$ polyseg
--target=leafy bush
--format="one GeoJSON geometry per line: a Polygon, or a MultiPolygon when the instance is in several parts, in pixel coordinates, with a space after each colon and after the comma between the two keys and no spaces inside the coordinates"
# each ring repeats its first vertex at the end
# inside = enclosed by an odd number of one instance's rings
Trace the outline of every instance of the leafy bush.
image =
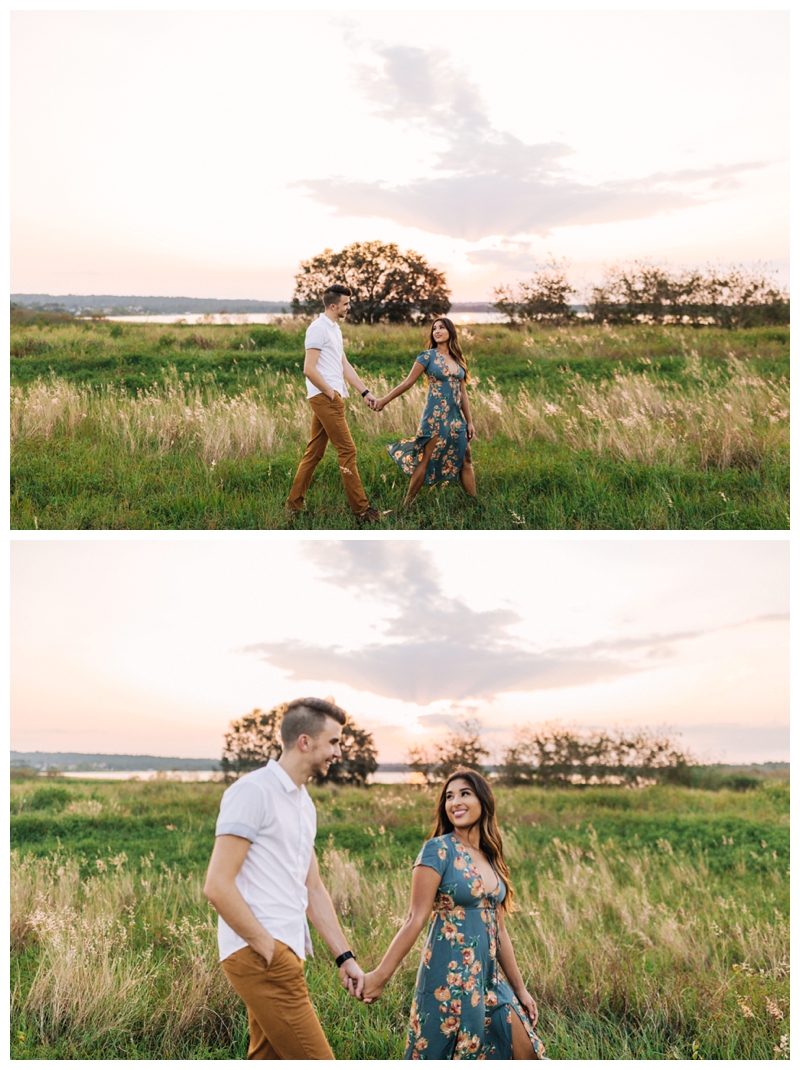
{"type": "Polygon", "coordinates": [[[759,777],[736,774],[730,774],[721,778],[721,787],[741,792],[746,791],[755,790],[761,787],[763,781],[759,777]]]}
{"type": "Polygon", "coordinates": [[[59,307],[51,308],[44,308],[40,306],[26,307],[12,302],[10,306],[10,320],[12,325],[31,326],[37,326],[58,325],[75,322],[75,317],[59,307]]]}
{"type": "Polygon", "coordinates": [[[21,781],[34,780],[38,778],[38,771],[28,766],[22,766],[18,767],[12,767],[10,771],[10,777],[11,781],[21,781]]]}
{"type": "Polygon", "coordinates": [[[42,355],[50,350],[50,345],[41,339],[30,336],[20,337],[12,337],[10,344],[10,355],[14,358],[18,358],[42,355]]]}
{"type": "Polygon", "coordinates": [[[28,802],[28,808],[32,810],[44,810],[48,809],[60,811],[69,803],[71,796],[68,789],[55,786],[45,786],[35,791],[28,802]]]}
{"type": "Polygon", "coordinates": [[[717,766],[695,766],[690,771],[690,787],[710,791],[730,790],[741,792],[754,790],[765,787],[766,782],[763,777],[744,772],[725,772],[717,766]]]}
{"type": "Polygon", "coordinates": [[[480,735],[482,728],[481,722],[475,718],[467,718],[460,721],[456,729],[448,734],[441,742],[430,747],[412,746],[407,753],[407,762],[414,772],[422,775],[427,783],[434,784],[445,780],[455,768],[473,769],[481,773],[485,772],[484,763],[489,756],[489,751],[483,746],[480,735]]]}
{"type": "Polygon", "coordinates": [[[578,295],[566,278],[566,264],[551,260],[547,265],[537,272],[527,281],[522,282],[516,287],[506,285],[495,288],[493,292],[495,300],[494,307],[509,318],[509,322],[515,326],[527,321],[540,322],[551,324],[566,324],[577,315],[570,304],[570,299],[578,295]]]}
{"type": "Polygon", "coordinates": [[[727,329],[789,324],[789,294],[769,278],[764,270],[735,267],[724,273],[716,269],[671,270],[646,263],[636,262],[632,265],[614,265],[607,269],[602,283],[592,287],[587,307],[594,321],[610,324],[689,322],[692,326],[713,325],[727,329]]]}
{"type": "Polygon", "coordinates": [[[267,326],[254,327],[250,332],[250,340],[254,348],[261,350],[274,347],[284,340],[284,334],[276,327],[267,325],[267,326]]]}
{"type": "Polygon", "coordinates": [[[197,333],[193,333],[180,341],[180,349],[198,348],[203,350],[207,350],[215,348],[215,339],[197,333]]]}
{"type": "Polygon", "coordinates": [[[547,786],[569,787],[600,783],[625,785],[659,781],[664,783],[690,785],[693,759],[674,739],[646,728],[586,731],[564,727],[557,723],[530,726],[517,730],[514,742],[505,753],[501,769],[503,779],[508,783],[529,783],[547,786]]]}

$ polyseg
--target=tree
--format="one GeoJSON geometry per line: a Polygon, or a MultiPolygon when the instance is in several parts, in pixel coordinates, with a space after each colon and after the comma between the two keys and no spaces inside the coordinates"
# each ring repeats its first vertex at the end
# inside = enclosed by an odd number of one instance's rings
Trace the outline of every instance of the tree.
{"type": "Polygon", "coordinates": [[[769,273],[758,267],[750,271],[740,267],[731,267],[726,274],[720,268],[671,270],[642,262],[627,265],[614,265],[606,269],[601,284],[592,287],[587,307],[594,321],[612,324],[629,324],[643,322],[687,322],[696,327],[707,324],[730,329],[734,328],[789,323],[789,301],[787,292],[768,277],[769,273]]]}
{"type": "Polygon", "coordinates": [[[407,761],[413,771],[423,775],[427,783],[443,782],[454,768],[464,767],[483,772],[482,760],[489,756],[488,750],[482,745],[480,735],[482,727],[481,722],[476,719],[465,719],[439,743],[427,748],[419,746],[412,746],[407,753],[407,761]]]}
{"type": "MultiPolygon", "coordinates": [[[[270,759],[279,759],[282,753],[280,725],[288,703],[280,703],[266,712],[259,709],[232,723],[226,734],[221,766],[225,778],[230,780],[262,766],[270,759]]],[[[372,735],[348,721],[343,728],[341,742],[342,758],[331,766],[326,776],[316,778],[318,783],[336,783],[362,785],[378,767],[377,756],[372,735]]]]}
{"type": "Polygon", "coordinates": [[[224,738],[225,743],[221,760],[221,768],[226,779],[234,779],[265,764],[270,759],[278,759],[282,752],[279,730],[280,724],[288,704],[282,703],[265,712],[260,709],[254,709],[251,713],[240,719],[232,722],[224,738]]]}
{"type": "Polygon", "coordinates": [[[503,780],[512,783],[530,783],[562,786],[583,785],[587,783],[635,783],[644,779],[655,779],[670,783],[687,784],[691,782],[690,767],[696,764],[694,758],[671,738],[648,729],[612,730],[585,732],[555,724],[542,724],[519,729],[512,745],[505,753],[501,769],[503,780]]]}
{"type": "Polygon", "coordinates": [[[316,314],[322,311],[323,294],[330,285],[337,282],[347,285],[353,292],[349,321],[355,323],[407,323],[421,317],[427,318],[446,313],[450,308],[450,294],[444,274],[428,264],[422,255],[412,250],[401,252],[396,244],[373,241],[353,243],[336,253],[329,249],[307,261],[301,262],[299,271],[295,278],[295,290],[292,301],[292,314],[316,314]]]}
{"type": "Polygon", "coordinates": [[[516,287],[506,284],[494,289],[494,307],[509,318],[511,326],[517,326],[524,321],[546,322],[550,324],[565,324],[576,316],[570,304],[570,298],[576,296],[577,292],[568,281],[566,275],[566,262],[560,263],[552,258],[527,281],[519,283],[516,287]]]}
{"type": "Polygon", "coordinates": [[[725,274],[710,268],[704,280],[703,295],[706,315],[719,326],[729,329],[768,325],[788,325],[790,308],[788,292],[767,277],[768,273],[758,267],[750,271],[738,265],[725,274]]]}

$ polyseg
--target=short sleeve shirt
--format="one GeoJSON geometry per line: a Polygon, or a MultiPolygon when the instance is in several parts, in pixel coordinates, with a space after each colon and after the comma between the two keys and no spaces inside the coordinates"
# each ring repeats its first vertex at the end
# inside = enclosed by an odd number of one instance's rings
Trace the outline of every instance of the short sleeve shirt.
{"type": "MultiPolygon", "coordinates": [[[[273,937],[288,945],[302,959],[311,952],[311,942],[306,915],[308,900],[306,881],[312,858],[316,829],[316,811],[305,786],[298,787],[277,761],[270,760],[267,765],[243,776],[227,789],[222,798],[215,835],[235,835],[249,840],[251,845],[235,881],[238,889],[258,920],[273,937]]],[[[221,961],[248,944],[220,916],[218,927],[219,952],[221,961]]]]}
{"type": "MultiPolygon", "coordinates": [[[[340,326],[323,313],[308,326],[305,338],[305,349],[316,349],[321,350],[316,369],[332,389],[338,391],[341,397],[348,397],[349,393],[346,386],[343,373],[343,341],[340,326]]],[[[322,392],[306,377],[307,397],[310,398],[322,392]]]]}

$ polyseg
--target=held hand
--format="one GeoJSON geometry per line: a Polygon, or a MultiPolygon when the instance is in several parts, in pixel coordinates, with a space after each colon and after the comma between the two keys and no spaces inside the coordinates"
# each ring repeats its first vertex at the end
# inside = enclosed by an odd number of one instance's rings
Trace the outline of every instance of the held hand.
{"type": "Polygon", "coordinates": [[[385,397],[376,400],[375,409],[376,412],[381,412],[388,403],[385,397]]]}
{"type": "Polygon", "coordinates": [[[377,403],[377,399],[370,393],[369,393],[363,397],[366,404],[373,412],[376,408],[377,403]]]}
{"type": "Polygon", "coordinates": [[[345,961],[340,967],[340,975],[344,986],[350,994],[360,1001],[363,999],[364,979],[365,977],[364,972],[355,960],[351,958],[345,961]]]}
{"type": "Polygon", "coordinates": [[[475,429],[473,424],[470,421],[467,425],[467,435],[468,441],[472,441],[475,436],[475,429]]]}
{"type": "Polygon", "coordinates": [[[379,981],[376,976],[376,971],[366,974],[363,993],[363,1001],[368,1004],[375,1002],[380,998],[384,987],[384,983],[379,981]]]}
{"type": "Polygon", "coordinates": [[[526,1012],[530,1020],[533,1027],[535,1027],[538,1020],[539,1014],[537,1004],[531,995],[524,989],[516,993],[518,1000],[526,1012]]]}

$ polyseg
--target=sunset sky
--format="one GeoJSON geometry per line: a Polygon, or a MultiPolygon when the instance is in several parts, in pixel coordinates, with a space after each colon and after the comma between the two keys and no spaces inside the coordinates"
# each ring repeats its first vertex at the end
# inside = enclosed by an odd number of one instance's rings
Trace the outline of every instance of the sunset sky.
{"type": "Polygon", "coordinates": [[[493,286],[525,276],[549,255],[568,258],[575,283],[599,281],[604,263],[637,258],[684,265],[765,261],[788,279],[788,11],[236,11],[15,11],[12,15],[12,292],[165,295],[286,300],[299,262],[325,249],[374,238],[418,250],[447,273],[455,301],[489,300],[493,286]]]}
{"type": "Polygon", "coordinates": [[[784,541],[477,539],[318,540],[294,538],[290,541],[243,538],[220,540],[16,540],[12,542],[12,749],[219,757],[227,724],[253,710],[306,694],[333,695],[360,726],[374,733],[382,762],[402,761],[409,744],[434,740],[465,716],[480,717],[493,758],[511,741],[514,727],[549,719],[583,726],[670,725],[700,758],[735,762],[788,760],[788,544],[784,541]]]}

